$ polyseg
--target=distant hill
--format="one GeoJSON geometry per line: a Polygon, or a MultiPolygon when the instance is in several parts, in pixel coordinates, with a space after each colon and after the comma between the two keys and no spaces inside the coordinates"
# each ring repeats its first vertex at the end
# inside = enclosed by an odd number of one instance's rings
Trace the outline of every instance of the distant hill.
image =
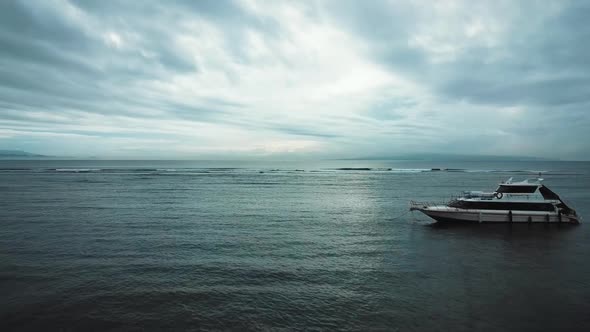
{"type": "Polygon", "coordinates": [[[11,158],[33,158],[42,157],[46,157],[48,156],[38,154],[30,153],[25,151],[19,150],[0,150],[0,158],[4,159],[11,158]]]}

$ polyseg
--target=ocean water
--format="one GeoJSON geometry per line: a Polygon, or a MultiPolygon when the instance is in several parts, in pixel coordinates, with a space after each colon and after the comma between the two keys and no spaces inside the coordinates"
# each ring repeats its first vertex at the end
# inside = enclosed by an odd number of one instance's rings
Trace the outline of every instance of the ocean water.
{"type": "Polygon", "coordinates": [[[582,225],[438,225],[418,212],[408,213],[409,200],[444,201],[464,190],[492,190],[501,179],[534,177],[541,171],[546,183],[590,222],[590,162],[468,162],[354,161],[292,162],[94,161],[0,161],[0,330],[294,330],[483,331],[590,330],[590,227],[582,220],[582,225]]]}

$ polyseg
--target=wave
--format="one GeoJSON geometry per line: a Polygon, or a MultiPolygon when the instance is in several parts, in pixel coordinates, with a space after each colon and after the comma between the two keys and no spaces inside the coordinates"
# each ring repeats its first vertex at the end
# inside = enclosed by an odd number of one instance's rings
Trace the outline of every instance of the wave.
{"type": "Polygon", "coordinates": [[[392,169],[392,172],[399,173],[416,173],[429,172],[432,170],[430,169],[413,168],[409,168],[407,169],[392,169]]]}
{"type": "Polygon", "coordinates": [[[375,172],[418,172],[429,171],[429,169],[409,169],[387,168],[382,168],[384,167],[379,168],[359,167],[345,167],[341,168],[337,168],[331,169],[329,170],[338,171],[354,171],[375,172]]]}
{"type": "Polygon", "coordinates": [[[50,169],[53,171],[58,172],[66,172],[79,173],[98,172],[102,171],[102,169],[92,168],[58,168],[54,169],[50,169]]]}

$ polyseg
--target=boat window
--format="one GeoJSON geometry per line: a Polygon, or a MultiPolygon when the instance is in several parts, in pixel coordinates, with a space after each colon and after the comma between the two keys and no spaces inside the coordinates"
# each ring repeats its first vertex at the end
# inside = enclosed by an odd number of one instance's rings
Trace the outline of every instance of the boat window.
{"type": "Polygon", "coordinates": [[[546,187],[545,186],[541,186],[539,189],[539,190],[545,200],[546,199],[560,200],[559,196],[555,193],[546,187]]]}
{"type": "Polygon", "coordinates": [[[497,190],[497,192],[502,193],[533,193],[537,190],[537,186],[525,186],[521,185],[515,186],[504,185],[500,185],[500,186],[497,190]]]}
{"type": "Polygon", "coordinates": [[[450,203],[449,206],[458,208],[467,209],[497,210],[516,210],[539,211],[554,211],[555,207],[550,203],[539,203],[517,202],[510,202],[490,201],[486,202],[482,201],[469,201],[457,200],[450,203]]]}

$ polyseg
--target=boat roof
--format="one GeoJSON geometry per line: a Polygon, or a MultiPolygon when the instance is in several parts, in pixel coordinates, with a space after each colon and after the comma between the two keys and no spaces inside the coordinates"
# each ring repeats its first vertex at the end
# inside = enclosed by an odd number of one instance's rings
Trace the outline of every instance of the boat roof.
{"type": "Polygon", "coordinates": [[[557,194],[551,190],[541,183],[545,179],[538,177],[540,178],[529,178],[518,182],[514,182],[512,177],[507,180],[507,181],[500,183],[497,192],[500,192],[510,194],[532,194],[538,191],[545,200],[558,200],[563,204],[563,202],[557,194]]]}

